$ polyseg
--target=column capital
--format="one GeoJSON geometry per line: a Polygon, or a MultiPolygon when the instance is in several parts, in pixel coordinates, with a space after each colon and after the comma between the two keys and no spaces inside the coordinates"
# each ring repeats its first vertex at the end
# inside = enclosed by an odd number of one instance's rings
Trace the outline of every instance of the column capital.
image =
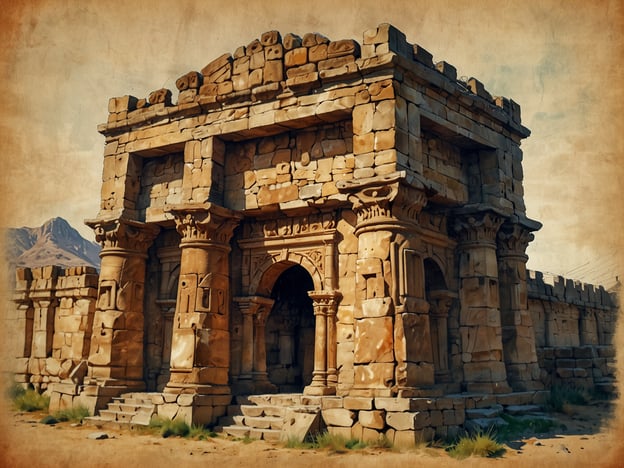
{"type": "Polygon", "coordinates": [[[230,240],[236,227],[242,218],[241,214],[223,207],[210,203],[198,205],[177,205],[170,208],[169,211],[174,217],[176,225],[176,229],[181,236],[181,245],[185,244],[199,242],[212,242],[222,244],[227,244],[230,240]]]}
{"type": "Polygon", "coordinates": [[[359,228],[365,225],[401,221],[411,222],[416,224],[418,215],[427,202],[427,197],[422,186],[414,181],[414,185],[407,183],[405,172],[397,172],[386,176],[355,180],[341,181],[337,183],[337,187],[340,192],[349,194],[349,199],[353,205],[353,209],[357,216],[357,224],[359,228]]]}
{"type": "Polygon", "coordinates": [[[160,230],[158,226],[130,220],[120,219],[115,219],[111,220],[86,220],[85,223],[95,231],[95,239],[101,245],[104,250],[112,250],[116,249],[135,252],[136,253],[145,254],[147,250],[156,237],[160,230]]]}
{"type": "Polygon", "coordinates": [[[516,256],[522,258],[526,261],[529,257],[525,253],[529,243],[534,239],[534,236],[530,230],[521,224],[513,223],[503,223],[497,235],[498,245],[498,252],[500,256],[507,257],[512,257],[516,256]]]}
{"type": "Polygon", "coordinates": [[[434,290],[429,292],[428,299],[430,306],[430,315],[437,317],[447,317],[454,301],[458,296],[458,294],[448,290],[434,290]]]}
{"type": "Polygon", "coordinates": [[[331,290],[322,290],[320,291],[309,291],[308,296],[313,300],[314,314],[317,315],[326,315],[335,314],[338,304],[342,297],[342,295],[339,291],[331,290]]]}
{"type": "Polygon", "coordinates": [[[261,296],[243,296],[241,297],[234,297],[233,300],[238,305],[239,309],[243,315],[263,315],[265,320],[272,308],[275,301],[269,298],[261,296]]]}
{"type": "Polygon", "coordinates": [[[482,211],[458,215],[455,219],[454,226],[454,230],[458,236],[461,243],[468,244],[491,244],[495,245],[498,231],[504,220],[501,216],[491,211],[482,211]]]}

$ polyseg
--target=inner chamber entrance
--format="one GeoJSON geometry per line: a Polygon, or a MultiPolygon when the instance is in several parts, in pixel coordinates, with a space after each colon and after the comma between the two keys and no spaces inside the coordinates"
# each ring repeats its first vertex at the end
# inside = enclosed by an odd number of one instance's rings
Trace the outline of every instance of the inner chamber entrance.
{"type": "Polygon", "coordinates": [[[314,364],[314,318],[312,301],[308,294],[314,287],[312,279],[306,270],[298,264],[289,268],[278,277],[272,290],[271,297],[275,302],[267,321],[266,329],[267,371],[270,382],[277,386],[280,393],[302,392],[304,387],[311,383],[314,364]]]}

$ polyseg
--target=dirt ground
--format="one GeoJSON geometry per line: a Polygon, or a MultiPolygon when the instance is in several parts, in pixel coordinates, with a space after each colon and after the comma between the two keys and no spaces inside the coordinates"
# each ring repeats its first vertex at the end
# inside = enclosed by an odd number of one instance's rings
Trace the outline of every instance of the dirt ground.
{"type": "Polygon", "coordinates": [[[60,423],[54,426],[39,424],[44,413],[16,413],[3,404],[0,420],[0,467],[150,467],[214,465],[228,467],[356,467],[360,468],[385,466],[383,468],[415,466],[431,467],[454,466],[516,466],[547,467],[624,466],[624,430],[621,405],[607,402],[597,402],[591,405],[572,408],[571,415],[556,414],[557,418],[565,427],[549,433],[523,438],[509,443],[502,457],[488,459],[472,457],[461,461],[450,458],[442,448],[428,447],[410,450],[398,450],[364,449],[338,454],[322,450],[286,449],[283,445],[257,441],[246,443],[221,436],[203,441],[143,434],[134,431],[104,430],[109,438],[101,440],[90,439],[88,435],[102,431],[90,426],[73,426],[69,423],[60,423]]]}

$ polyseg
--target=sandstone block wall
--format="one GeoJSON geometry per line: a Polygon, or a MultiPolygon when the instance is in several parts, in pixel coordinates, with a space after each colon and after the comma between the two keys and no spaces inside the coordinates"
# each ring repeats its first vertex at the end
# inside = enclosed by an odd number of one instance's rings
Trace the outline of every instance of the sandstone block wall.
{"type": "Polygon", "coordinates": [[[333,41],[316,33],[300,36],[269,31],[250,43],[210,62],[199,72],[191,71],[177,79],[177,101],[171,90],[156,90],[143,100],[129,95],[110,99],[108,122],[98,128],[106,137],[100,216],[155,221],[171,218],[166,208],[181,203],[213,201],[234,209],[251,212],[263,208],[296,209],[311,202],[322,203],[327,199],[347,200],[335,187],[337,181],[381,176],[400,171],[423,182],[431,193],[431,201],[449,204],[485,203],[508,214],[524,214],[520,141],[530,133],[520,123],[520,106],[504,97],[492,97],[477,79],[458,80],[455,68],[442,60],[434,64],[431,54],[416,44],[408,43],[403,33],[386,24],[365,32],[362,44],[350,39],[333,41]],[[150,158],[175,153],[184,153],[184,168],[180,177],[180,161],[158,162],[150,158]]]}
{"type": "Polygon", "coordinates": [[[59,267],[50,266],[37,268],[18,268],[16,274],[16,284],[14,298],[15,306],[12,328],[18,336],[20,345],[16,355],[15,377],[17,382],[31,384],[37,388],[46,389],[50,383],[69,380],[81,381],[87,366],[80,366],[88,357],[96,299],[98,275],[93,267],[71,267],[64,270],[59,267]]]}
{"type": "Polygon", "coordinates": [[[529,308],[532,318],[535,335],[538,360],[542,371],[542,381],[548,386],[555,384],[567,384],[610,392],[614,390],[615,368],[615,348],[614,337],[618,307],[617,298],[614,293],[607,292],[602,286],[597,287],[557,276],[545,275],[540,272],[530,271],[528,280],[529,308]]]}

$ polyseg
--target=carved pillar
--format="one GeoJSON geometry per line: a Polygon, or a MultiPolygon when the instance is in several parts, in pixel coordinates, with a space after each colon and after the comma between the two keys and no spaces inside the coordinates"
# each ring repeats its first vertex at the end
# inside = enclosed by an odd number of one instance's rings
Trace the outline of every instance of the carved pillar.
{"type": "Polygon", "coordinates": [[[178,245],[173,246],[161,247],[157,252],[158,258],[160,262],[160,282],[158,298],[155,302],[161,308],[162,324],[162,335],[159,341],[161,344],[161,363],[157,383],[158,390],[162,390],[169,380],[170,376],[170,366],[171,348],[173,328],[173,320],[175,315],[177,287],[179,279],[173,274],[180,263],[180,250],[178,245]]]}
{"type": "Polygon", "coordinates": [[[266,357],[266,322],[274,301],[267,300],[271,302],[266,302],[259,305],[254,316],[254,345],[253,368],[252,374],[254,383],[254,391],[257,393],[271,393],[277,391],[277,387],[269,382],[267,370],[266,357]]]}
{"type": "Polygon", "coordinates": [[[165,389],[166,393],[228,394],[229,346],[229,242],[241,216],[227,209],[210,203],[199,206],[187,207],[174,207],[171,211],[175,218],[177,231],[181,236],[181,261],[178,294],[173,326],[170,379],[165,389]]]}
{"type": "Polygon", "coordinates": [[[89,221],[86,223],[95,230],[96,240],[102,245],[101,258],[101,268],[98,286],[98,297],[94,317],[88,365],[88,376],[85,380],[86,384],[101,387],[131,388],[140,389],[144,388],[143,375],[144,318],[143,314],[145,271],[146,266],[147,250],[159,231],[158,227],[128,220],[89,221]]]}
{"type": "Polygon", "coordinates": [[[170,362],[173,321],[176,303],[175,299],[159,299],[155,301],[161,309],[162,319],[162,357],[159,375],[157,381],[157,388],[160,392],[168,382],[170,374],[170,362]]]}
{"type": "Polygon", "coordinates": [[[449,367],[448,344],[448,319],[449,311],[456,296],[453,292],[445,290],[434,290],[429,293],[431,329],[433,358],[435,369],[435,377],[436,383],[441,382],[448,382],[452,381],[449,367]]]}
{"type": "Polygon", "coordinates": [[[488,211],[465,214],[455,219],[455,230],[460,238],[457,249],[459,257],[460,297],[460,329],[464,377],[467,391],[475,391],[491,393],[505,393],[511,390],[507,383],[503,356],[498,277],[498,269],[496,253],[496,236],[503,219],[494,213],[488,211]]]}
{"type": "Polygon", "coordinates": [[[242,347],[240,371],[236,384],[235,394],[245,394],[276,391],[276,387],[269,382],[266,365],[266,344],[265,327],[268,316],[274,303],[272,299],[259,296],[251,296],[247,297],[238,297],[234,298],[243,316],[242,335],[242,347]]]}
{"type": "Polygon", "coordinates": [[[308,395],[324,395],[335,394],[337,382],[336,357],[336,314],[338,303],[342,296],[338,291],[311,291],[307,294],[312,298],[315,318],[314,365],[311,384],[304,389],[304,393],[308,395]]]}
{"type": "Polygon", "coordinates": [[[15,382],[26,384],[29,380],[29,374],[28,365],[33,343],[33,328],[34,310],[32,301],[30,297],[30,290],[32,282],[32,274],[30,268],[16,268],[16,282],[13,297],[13,301],[15,304],[15,321],[16,325],[14,330],[15,334],[15,377],[15,382]]]}
{"type": "Polygon", "coordinates": [[[59,272],[59,268],[55,266],[47,266],[32,269],[33,279],[30,292],[30,298],[33,302],[34,309],[33,318],[33,330],[32,349],[30,354],[31,358],[46,358],[51,356],[53,343],[55,310],[58,303],[56,296],[56,285],[59,272]]]}
{"type": "Polygon", "coordinates": [[[419,253],[420,243],[416,216],[428,201],[423,191],[405,183],[405,173],[395,173],[387,176],[353,181],[343,181],[337,185],[340,191],[348,193],[357,219],[355,234],[358,238],[358,257],[356,265],[356,292],[354,314],[355,335],[354,346],[354,362],[355,380],[351,395],[374,396],[389,396],[420,383],[433,384],[433,366],[430,347],[429,328],[422,278],[422,259],[419,253]],[[417,272],[420,279],[410,283],[405,277],[407,270],[417,272]],[[407,255],[408,251],[417,255],[407,255]]]}
{"type": "Polygon", "coordinates": [[[528,244],[534,237],[529,229],[519,224],[504,223],[498,233],[498,245],[501,317],[504,358],[509,382],[514,390],[519,391],[542,389],[543,385],[540,381],[540,370],[536,354],[535,335],[531,315],[528,309],[528,304],[526,263],[528,258],[525,252],[528,244]]]}

